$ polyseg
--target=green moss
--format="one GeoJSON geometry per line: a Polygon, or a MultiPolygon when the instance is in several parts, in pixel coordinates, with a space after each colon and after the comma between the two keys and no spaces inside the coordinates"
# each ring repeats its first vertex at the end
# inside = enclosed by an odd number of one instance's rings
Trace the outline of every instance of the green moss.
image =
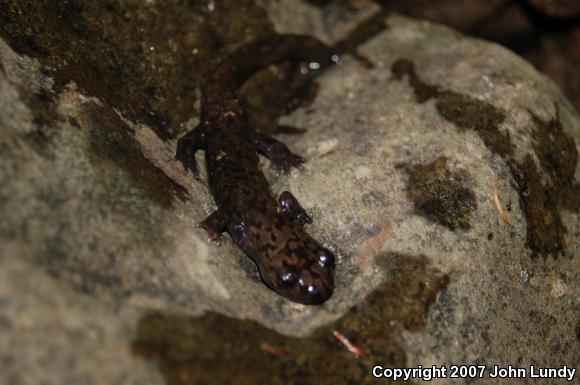
{"type": "Polygon", "coordinates": [[[394,266],[387,280],[357,307],[352,309],[336,322],[319,329],[310,337],[302,338],[287,337],[268,329],[253,321],[235,319],[214,313],[209,313],[197,318],[173,314],[155,313],[147,315],[140,321],[136,339],[132,346],[134,354],[156,362],[169,385],[193,384],[287,384],[363,384],[376,383],[371,374],[372,365],[379,364],[395,367],[405,367],[406,355],[396,338],[403,328],[412,331],[422,330],[427,312],[439,292],[446,287],[447,277],[427,265],[427,258],[393,254],[387,254],[378,259],[379,266],[394,266]],[[332,330],[337,330],[366,352],[365,356],[358,359],[333,337],[332,330]]]}
{"type": "Polygon", "coordinates": [[[293,134],[305,131],[300,127],[295,128],[277,125],[277,121],[280,116],[285,115],[300,107],[306,107],[312,103],[318,91],[318,83],[312,81],[314,74],[308,73],[304,74],[300,72],[297,65],[290,63],[285,63],[270,67],[266,70],[259,72],[244,84],[240,92],[241,99],[253,128],[268,134],[288,133],[293,134]]]}
{"type": "Polygon", "coordinates": [[[477,207],[473,191],[466,186],[468,178],[464,171],[450,171],[447,166],[447,158],[441,157],[431,163],[424,165],[406,165],[405,169],[409,176],[407,188],[408,193],[413,202],[418,214],[447,227],[452,230],[459,229],[466,230],[470,228],[471,214],[477,207]]]}
{"type": "Polygon", "coordinates": [[[437,110],[441,116],[463,130],[473,130],[478,134],[489,150],[501,156],[509,167],[519,193],[521,206],[527,221],[527,244],[534,256],[558,256],[565,252],[566,248],[564,237],[567,231],[562,222],[560,209],[564,208],[578,212],[580,208],[580,187],[573,176],[578,160],[578,154],[574,140],[564,132],[556,106],[556,117],[546,122],[530,111],[534,128],[532,132],[534,154],[540,161],[541,170],[533,160],[532,153],[528,153],[521,162],[514,157],[514,146],[508,132],[502,132],[499,128],[507,116],[506,112],[490,104],[474,98],[424,83],[416,74],[414,64],[406,59],[398,59],[391,68],[394,78],[401,79],[406,75],[419,103],[434,99],[437,110]],[[543,181],[542,175],[548,176],[548,182],[543,181]]]}
{"type": "Polygon", "coordinates": [[[575,180],[575,172],[578,161],[578,153],[576,145],[573,139],[565,133],[560,118],[558,105],[555,104],[556,116],[548,121],[544,121],[531,111],[529,113],[536,129],[532,130],[533,143],[532,144],[537,157],[543,170],[549,177],[554,193],[560,197],[560,202],[563,207],[573,211],[579,212],[580,200],[580,187],[575,180]]]}
{"type": "Polygon", "coordinates": [[[183,129],[180,125],[194,114],[195,88],[225,55],[238,44],[271,32],[272,28],[264,11],[251,0],[215,1],[215,10],[209,9],[207,1],[186,1],[174,0],[154,2],[144,2],[140,0],[128,0],[10,1],[0,1],[0,34],[17,52],[39,59],[47,73],[56,79],[56,92],[69,82],[74,81],[83,93],[96,97],[121,111],[127,118],[149,124],[163,140],[174,137],[183,129]]]}
{"type": "MultiPolygon", "coordinates": [[[[162,171],[156,167],[142,154],[140,146],[134,137],[132,131],[111,108],[91,103],[86,104],[80,118],[88,122],[90,129],[90,155],[96,170],[113,166],[124,171],[125,182],[135,186],[154,202],[163,207],[170,207],[174,198],[185,200],[187,195],[186,190],[171,179],[162,171]]],[[[124,195],[123,191],[118,193],[119,197],[124,195]]]]}
{"type": "Polygon", "coordinates": [[[516,182],[527,223],[527,244],[532,251],[534,256],[541,256],[545,257],[549,255],[556,257],[565,251],[564,237],[567,231],[563,224],[559,211],[557,192],[553,190],[551,186],[544,185],[542,181],[542,175],[533,160],[529,153],[521,164],[513,161],[509,164],[516,182]]]}

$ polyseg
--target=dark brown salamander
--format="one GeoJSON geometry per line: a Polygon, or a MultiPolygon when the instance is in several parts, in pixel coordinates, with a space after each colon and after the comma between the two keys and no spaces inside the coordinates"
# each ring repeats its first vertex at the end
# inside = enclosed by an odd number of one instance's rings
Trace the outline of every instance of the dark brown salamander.
{"type": "Polygon", "coordinates": [[[303,225],[312,221],[290,192],[284,191],[277,202],[271,195],[268,184],[260,168],[258,156],[258,151],[271,160],[272,166],[287,173],[291,167],[299,167],[304,159],[292,153],[283,143],[256,131],[249,125],[246,115],[238,99],[237,90],[255,72],[272,64],[284,61],[305,62],[313,63],[310,67],[323,67],[338,61],[338,57],[331,48],[311,37],[296,35],[276,35],[252,42],[237,49],[220,64],[203,88],[202,93],[200,124],[178,141],[176,158],[198,178],[199,171],[195,156],[197,150],[204,148],[211,192],[218,208],[200,224],[209,233],[211,238],[217,240],[223,231],[229,232],[234,242],[257,264],[263,281],[276,292],[293,301],[306,304],[319,304],[331,296],[334,286],[333,272],[335,263],[335,256],[304,231],[303,225]]]}

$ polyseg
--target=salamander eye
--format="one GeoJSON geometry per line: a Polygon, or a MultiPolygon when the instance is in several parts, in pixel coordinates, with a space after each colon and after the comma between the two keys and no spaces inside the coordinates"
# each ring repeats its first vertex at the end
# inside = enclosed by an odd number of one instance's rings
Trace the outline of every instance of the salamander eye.
{"type": "Polygon", "coordinates": [[[326,250],[323,250],[318,253],[317,260],[318,264],[322,267],[333,267],[335,262],[333,254],[326,250]]]}

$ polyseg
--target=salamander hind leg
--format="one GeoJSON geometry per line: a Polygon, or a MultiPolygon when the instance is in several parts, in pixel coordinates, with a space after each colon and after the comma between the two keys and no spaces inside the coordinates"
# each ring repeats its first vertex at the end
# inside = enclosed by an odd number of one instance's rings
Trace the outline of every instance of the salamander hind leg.
{"type": "Polygon", "coordinates": [[[205,149],[205,133],[202,126],[198,125],[192,130],[187,133],[178,140],[175,159],[181,162],[186,170],[191,170],[195,178],[199,180],[199,167],[195,157],[196,152],[200,149],[205,149]]]}
{"type": "Polygon", "coordinates": [[[312,223],[312,219],[301,206],[295,197],[288,191],[284,191],[280,196],[278,201],[283,213],[298,226],[303,227],[307,223],[312,223]]]}
{"type": "Polygon", "coordinates": [[[200,227],[206,230],[210,238],[210,240],[215,242],[220,243],[221,239],[221,233],[225,231],[227,226],[228,220],[228,216],[222,211],[218,209],[208,216],[206,219],[199,223],[200,227]]]}
{"type": "Polygon", "coordinates": [[[272,167],[277,170],[283,171],[284,173],[288,173],[292,167],[301,168],[302,163],[304,163],[306,159],[294,154],[288,149],[286,145],[273,138],[257,132],[256,137],[256,141],[259,151],[265,155],[272,163],[272,167]]]}

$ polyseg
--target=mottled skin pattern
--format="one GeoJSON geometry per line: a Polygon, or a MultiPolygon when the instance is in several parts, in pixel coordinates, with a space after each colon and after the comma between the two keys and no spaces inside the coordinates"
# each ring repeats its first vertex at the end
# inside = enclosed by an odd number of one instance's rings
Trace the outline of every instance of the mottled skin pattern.
{"type": "Polygon", "coordinates": [[[268,184],[259,166],[258,151],[271,160],[272,166],[287,173],[291,167],[299,167],[304,159],[290,152],[285,145],[272,138],[257,132],[250,126],[236,93],[245,80],[260,69],[281,61],[314,62],[324,67],[339,59],[329,47],[311,37],[296,35],[275,35],[268,38],[247,44],[237,49],[221,63],[203,88],[200,124],[178,141],[176,158],[197,177],[199,173],[194,155],[197,150],[204,149],[209,178],[209,185],[218,209],[200,224],[217,241],[223,231],[229,232],[234,242],[250,257],[256,262],[263,280],[268,286],[281,295],[293,301],[306,304],[319,304],[331,296],[334,286],[333,272],[335,261],[334,255],[304,231],[303,225],[312,221],[289,191],[282,193],[278,201],[271,196],[268,184]]]}

